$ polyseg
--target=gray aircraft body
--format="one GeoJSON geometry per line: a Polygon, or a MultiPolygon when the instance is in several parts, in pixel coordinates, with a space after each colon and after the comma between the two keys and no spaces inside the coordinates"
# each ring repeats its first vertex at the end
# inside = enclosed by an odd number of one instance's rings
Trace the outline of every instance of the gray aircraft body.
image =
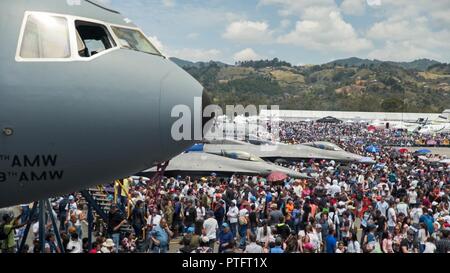
{"type": "MultiPolygon", "coordinates": [[[[171,111],[174,105],[185,105],[193,110],[195,96],[202,100],[203,87],[187,73],[162,55],[130,20],[94,1],[80,0],[2,0],[0,4],[0,32],[2,43],[0,54],[0,207],[8,206],[42,199],[79,190],[90,186],[133,174],[170,159],[192,145],[192,141],[175,141],[171,136],[171,126],[178,117],[171,117],[171,111]]],[[[192,110],[191,118],[202,118],[194,115],[192,110]]]]}
{"type": "Polygon", "coordinates": [[[357,162],[364,157],[346,151],[334,144],[327,142],[316,142],[293,145],[265,142],[260,140],[256,140],[257,145],[242,141],[224,139],[226,140],[212,140],[204,146],[204,151],[208,153],[219,154],[227,151],[238,150],[247,152],[263,159],[273,161],[277,159],[295,160],[308,159],[318,159],[333,160],[341,162],[357,162]]]}
{"type": "MultiPolygon", "coordinates": [[[[212,173],[219,175],[241,174],[246,175],[259,175],[266,176],[275,171],[284,173],[292,178],[310,178],[307,174],[302,173],[268,162],[244,152],[236,151],[220,155],[212,154],[205,152],[189,152],[181,154],[172,159],[165,170],[165,176],[186,175],[209,175],[212,173]]],[[[143,176],[147,176],[156,172],[156,168],[154,167],[139,174],[143,176]]]]}

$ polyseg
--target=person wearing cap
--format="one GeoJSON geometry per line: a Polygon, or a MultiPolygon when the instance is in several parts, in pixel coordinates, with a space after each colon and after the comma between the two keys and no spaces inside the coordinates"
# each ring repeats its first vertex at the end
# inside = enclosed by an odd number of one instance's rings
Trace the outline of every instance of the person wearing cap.
{"type": "Polygon", "coordinates": [[[231,233],[229,225],[227,223],[223,223],[222,225],[222,229],[219,234],[219,253],[223,253],[226,248],[231,244],[233,244],[234,240],[232,233],[231,233]]]}
{"type": "Polygon", "coordinates": [[[22,216],[23,215],[20,215],[14,218],[9,214],[4,214],[2,217],[3,223],[0,227],[0,228],[4,229],[1,231],[6,235],[6,239],[2,241],[0,241],[0,247],[1,253],[14,253],[15,244],[14,235],[15,235],[14,230],[22,227],[28,224],[28,222],[25,222],[21,224],[18,224],[19,220],[22,216]]]}
{"type": "Polygon", "coordinates": [[[230,226],[231,231],[235,239],[237,235],[238,220],[239,214],[239,210],[236,205],[236,200],[232,200],[230,204],[229,211],[228,209],[227,215],[227,219],[230,226]]]}
{"type": "Polygon", "coordinates": [[[415,238],[415,233],[414,231],[410,229],[407,233],[407,237],[401,241],[400,247],[401,249],[401,253],[419,253],[419,243],[415,238]]]}
{"type": "Polygon", "coordinates": [[[115,245],[112,239],[107,239],[102,245],[100,252],[101,253],[107,254],[116,252],[115,247],[115,245]]]}
{"type": "Polygon", "coordinates": [[[112,239],[114,241],[116,254],[118,250],[120,243],[120,228],[127,223],[127,220],[125,219],[117,206],[118,205],[112,204],[108,216],[108,226],[107,230],[108,234],[112,239]]]}
{"type": "Polygon", "coordinates": [[[275,240],[275,246],[271,248],[270,249],[269,253],[274,254],[279,254],[284,253],[284,251],[282,247],[283,243],[283,241],[281,237],[277,237],[275,240]]]}
{"type": "Polygon", "coordinates": [[[212,211],[208,211],[207,214],[207,218],[203,223],[203,233],[208,239],[210,248],[214,249],[214,243],[216,242],[217,236],[219,230],[219,226],[217,221],[214,217],[214,212],[212,211]]]}
{"type": "Polygon", "coordinates": [[[190,227],[194,227],[194,224],[197,218],[197,211],[194,205],[192,200],[188,199],[186,203],[186,206],[184,212],[184,220],[183,224],[184,224],[185,231],[190,227]]]}
{"type": "Polygon", "coordinates": [[[426,224],[428,231],[430,235],[434,233],[434,224],[433,226],[434,221],[433,217],[430,214],[429,210],[425,207],[422,210],[423,213],[422,214],[419,219],[419,224],[423,222],[424,223],[426,224]]]}

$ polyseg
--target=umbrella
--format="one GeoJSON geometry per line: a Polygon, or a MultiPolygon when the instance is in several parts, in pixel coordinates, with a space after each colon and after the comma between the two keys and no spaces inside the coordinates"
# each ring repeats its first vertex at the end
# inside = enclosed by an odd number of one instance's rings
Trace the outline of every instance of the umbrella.
{"type": "Polygon", "coordinates": [[[366,150],[367,152],[372,153],[378,153],[380,150],[377,146],[371,145],[367,147],[366,150]]]}
{"type": "Polygon", "coordinates": [[[400,148],[398,151],[403,154],[403,153],[407,153],[410,151],[406,148],[400,148]]]}
{"type": "Polygon", "coordinates": [[[444,164],[450,164],[450,159],[444,159],[440,161],[439,162],[439,163],[444,164]]]}
{"type": "Polygon", "coordinates": [[[375,131],[376,129],[376,127],[372,125],[371,125],[369,126],[368,127],[368,131],[375,131]]]}
{"type": "Polygon", "coordinates": [[[427,149],[421,149],[419,150],[418,150],[414,153],[419,154],[423,154],[421,155],[426,154],[432,153],[431,152],[431,150],[427,149]]]}
{"type": "Polygon", "coordinates": [[[359,163],[370,164],[375,164],[376,162],[370,157],[364,157],[360,159],[359,162],[359,163]]]}
{"type": "Polygon", "coordinates": [[[354,143],[358,145],[364,144],[364,141],[360,140],[359,140],[354,143]]]}
{"type": "Polygon", "coordinates": [[[267,181],[270,182],[277,182],[285,180],[288,176],[284,173],[275,171],[275,172],[270,173],[267,178],[267,181]]]}
{"type": "Polygon", "coordinates": [[[423,160],[427,160],[429,159],[425,156],[418,156],[418,159],[423,160]]]}

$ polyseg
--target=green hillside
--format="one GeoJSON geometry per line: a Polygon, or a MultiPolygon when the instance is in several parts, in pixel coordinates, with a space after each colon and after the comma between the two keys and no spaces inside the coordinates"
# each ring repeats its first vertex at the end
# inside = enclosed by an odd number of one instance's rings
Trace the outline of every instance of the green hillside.
{"type": "Polygon", "coordinates": [[[277,59],[245,62],[234,65],[227,65],[218,62],[200,63],[194,63],[181,60],[177,60],[178,64],[203,84],[212,98],[213,102],[223,106],[229,104],[254,104],[279,105],[281,109],[361,111],[412,112],[441,112],[450,106],[450,72],[449,65],[426,59],[405,63],[373,61],[354,58],[350,58],[321,65],[309,66],[295,66],[277,59]]]}

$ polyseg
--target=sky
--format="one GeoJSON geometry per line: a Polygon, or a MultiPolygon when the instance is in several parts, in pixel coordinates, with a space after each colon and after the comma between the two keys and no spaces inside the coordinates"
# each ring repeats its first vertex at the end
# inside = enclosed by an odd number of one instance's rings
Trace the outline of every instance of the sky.
{"type": "Polygon", "coordinates": [[[98,0],[119,11],[139,26],[159,49],[166,55],[193,61],[220,61],[232,64],[238,61],[279,58],[295,65],[320,64],[341,58],[354,57],[395,61],[410,61],[421,58],[434,59],[443,62],[450,62],[450,0],[249,0],[98,0]]]}

